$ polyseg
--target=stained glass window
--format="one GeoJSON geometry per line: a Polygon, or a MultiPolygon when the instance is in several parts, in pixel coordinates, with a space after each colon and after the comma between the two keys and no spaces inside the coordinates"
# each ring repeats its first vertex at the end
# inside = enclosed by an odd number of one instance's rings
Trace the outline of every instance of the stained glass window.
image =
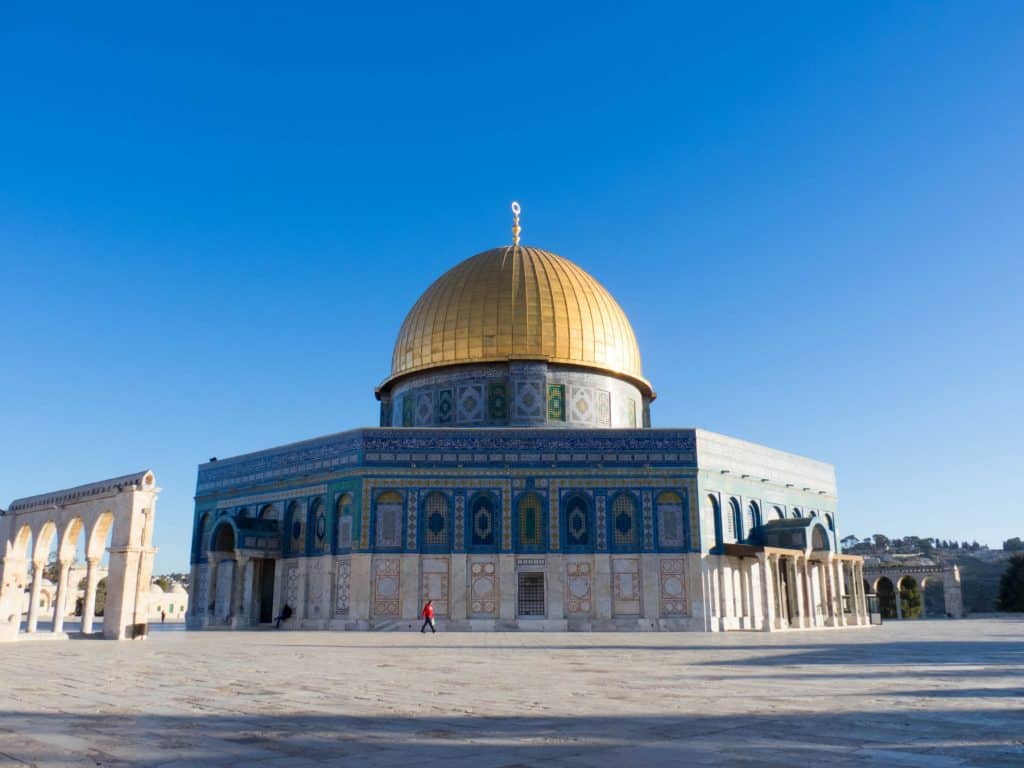
{"type": "Polygon", "coordinates": [[[530,493],[521,498],[518,509],[519,527],[519,546],[525,548],[543,546],[542,507],[540,499],[536,494],[530,493]]]}
{"type": "Polygon", "coordinates": [[[404,501],[401,495],[395,492],[387,492],[380,495],[377,500],[377,531],[376,540],[377,546],[388,547],[396,547],[401,545],[402,519],[404,508],[404,501]]]}
{"type": "Polygon", "coordinates": [[[447,547],[449,539],[449,507],[447,498],[441,492],[433,492],[427,496],[424,502],[423,513],[423,519],[424,543],[429,546],[436,547],[447,547]]]}
{"type": "Polygon", "coordinates": [[[353,498],[351,494],[345,493],[338,498],[336,505],[336,527],[337,547],[339,550],[351,548],[352,544],[352,530],[353,526],[352,509],[353,498]]]}
{"type": "Polygon", "coordinates": [[[637,533],[636,518],[637,514],[636,503],[633,497],[627,493],[620,493],[615,498],[612,505],[613,544],[618,548],[629,548],[635,546],[637,539],[637,533]]]}
{"type": "Polygon", "coordinates": [[[473,502],[470,519],[472,528],[471,539],[473,544],[483,546],[495,544],[495,521],[494,508],[490,499],[485,496],[480,496],[473,502]]]}
{"type": "Polygon", "coordinates": [[[660,494],[657,498],[658,530],[660,545],[667,547],[684,547],[683,510],[682,497],[674,492],[668,491],[660,494]]]}

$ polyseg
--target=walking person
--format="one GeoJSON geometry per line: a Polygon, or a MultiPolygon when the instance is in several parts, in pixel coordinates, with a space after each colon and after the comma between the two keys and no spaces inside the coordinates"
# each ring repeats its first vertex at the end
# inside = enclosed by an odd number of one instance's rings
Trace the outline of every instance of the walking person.
{"type": "Polygon", "coordinates": [[[435,612],[432,603],[432,599],[428,599],[423,608],[421,615],[424,620],[424,622],[421,628],[421,633],[424,633],[428,625],[431,629],[432,633],[436,633],[435,622],[435,612]]]}

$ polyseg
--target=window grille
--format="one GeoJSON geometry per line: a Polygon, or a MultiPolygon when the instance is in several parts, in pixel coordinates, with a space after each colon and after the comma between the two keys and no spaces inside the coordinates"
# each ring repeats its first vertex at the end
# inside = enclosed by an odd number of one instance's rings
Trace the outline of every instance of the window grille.
{"type": "Polygon", "coordinates": [[[634,545],[636,540],[636,504],[632,497],[625,493],[621,493],[615,498],[612,509],[613,539],[615,545],[621,547],[629,547],[634,545]]]}
{"type": "Polygon", "coordinates": [[[518,573],[518,615],[527,617],[532,616],[543,617],[545,613],[544,586],[544,574],[539,572],[518,573]]]}
{"type": "Polygon", "coordinates": [[[659,537],[661,545],[666,546],[678,547],[684,545],[683,516],[682,498],[674,492],[664,492],[658,496],[657,502],[659,537]]]}
{"type": "Polygon", "coordinates": [[[448,502],[443,494],[435,492],[429,495],[424,504],[424,543],[431,546],[446,546],[448,542],[448,502]]]}

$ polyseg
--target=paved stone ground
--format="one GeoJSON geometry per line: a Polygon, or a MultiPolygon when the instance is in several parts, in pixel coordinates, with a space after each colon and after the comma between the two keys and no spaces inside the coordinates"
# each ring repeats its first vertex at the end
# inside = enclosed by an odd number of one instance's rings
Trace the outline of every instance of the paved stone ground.
{"type": "Polygon", "coordinates": [[[785,634],[470,634],[258,632],[228,634],[157,631],[146,641],[119,643],[89,640],[0,645],[0,765],[408,766],[421,763],[458,767],[706,765],[1024,766],[1024,619],[907,622],[863,630],[785,634]]]}

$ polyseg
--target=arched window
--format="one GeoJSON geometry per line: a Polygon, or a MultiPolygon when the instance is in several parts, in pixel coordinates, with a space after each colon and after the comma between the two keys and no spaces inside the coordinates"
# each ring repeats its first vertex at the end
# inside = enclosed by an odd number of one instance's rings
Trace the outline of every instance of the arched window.
{"type": "Polygon", "coordinates": [[[812,550],[819,551],[827,551],[830,549],[829,540],[827,533],[823,527],[816,524],[812,526],[812,550]]]}
{"type": "Polygon", "coordinates": [[[488,548],[496,546],[497,541],[496,528],[497,524],[495,503],[488,494],[480,493],[472,501],[470,507],[470,540],[473,547],[484,547],[488,548]]]}
{"type": "Polygon", "coordinates": [[[564,509],[564,516],[566,533],[565,537],[568,549],[586,549],[592,546],[593,538],[591,534],[590,508],[586,498],[578,493],[566,497],[564,509]]]}
{"type": "Polygon", "coordinates": [[[662,547],[685,547],[683,505],[683,499],[679,494],[672,491],[665,491],[658,495],[656,501],[657,519],[659,543],[662,547]]]}
{"type": "Polygon", "coordinates": [[[305,547],[305,522],[301,513],[301,509],[299,503],[293,500],[288,506],[286,518],[287,524],[287,529],[286,533],[287,541],[287,552],[291,555],[299,555],[304,553],[305,547]]]}
{"type": "Polygon", "coordinates": [[[542,548],[544,544],[543,507],[540,497],[534,493],[528,493],[520,498],[518,505],[518,549],[525,550],[542,548]]]}
{"type": "Polygon", "coordinates": [[[402,519],[404,512],[404,498],[400,493],[393,491],[387,491],[380,494],[376,500],[376,546],[381,547],[401,547],[402,519]]]}
{"type": "Polygon", "coordinates": [[[733,542],[738,541],[742,533],[743,528],[742,519],[742,513],[739,501],[733,497],[729,501],[729,534],[728,541],[733,542]]]}
{"type": "Polygon", "coordinates": [[[264,520],[278,520],[277,510],[273,504],[265,504],[260,510],[259,515],[259,519],[264,520]]]}
{"type": "Polygon", "coordinates": [[[792,510],[794,518],[803,518],[803,511],[796,507],[795,506],[792,510]]]}
{"type": "Polygon", "coordinates": [[[782,508],[778,506],[774,506],[774,512],[775,518],[780,520],[785,519],[785,514],[782,508]]]}
{"type": "Polygon", "coordinates": [[[322,554],[325,550],[328,542],[327,533],[327,521],[326,512],[322,498],[318,497],[313,500],[310,506],[310,510],[308,516],[308,524],[312,533],[312,547],[314,552],[322,554]]]}
{"type": "Polygon", "coordinates": [[[242,507],[236,512],[238,519],[242,519],[246,518],[250,516],[250,510],[246,507],[242,507]]]}
{"type": "Polygon", "coordinates": [[[632,551],[637,549],[639,541],[637,519],[637,506],[635,498],[627,492],[622,492],[615,496],[612,502],[612,539],[613,549],[617,551],[632,551]]]}
{"type": "Polygon", "coordinates": [[[715,540],[716,546],[721,546],[724,541],[725,532],[724,522],[722,518],[722,510],[718,498],[713,494],[708,494],[708,500],[711,508],[715,533],[715,540]]]}
{"type": "Polygon", "coordinates": [[[343,493],[337,500],[335,507],[336,521],[335,529],[336,533],[336,548],[338,552],[349,550],[352,546],[353,524],[353,496],[348,493],[343,493]]]}
{"type": "Polygon", "coordinates": [[[834,519],[830,513],[825,513],[824,518],[827,527],[830,532],[834,532],[835,530],[834,519]]]}
{"type": "Polygon", "coordinates": [[[761,519],[760,508],[756,502],[752,501],[748,503],[747,512],[747,524],[744,533],[744,538],[749,539],[753,537],[755,531],[761,524],[761,519]]]}
{"type": "Polygon", "coordinates": [[[423,502],[422,520],[423,542],[425,548],[435,551],[445,551],[449,549],[450,534],[449,511],[449,503],[447,498],[442,492],[434,491],[427,495],[423,502]]]}

